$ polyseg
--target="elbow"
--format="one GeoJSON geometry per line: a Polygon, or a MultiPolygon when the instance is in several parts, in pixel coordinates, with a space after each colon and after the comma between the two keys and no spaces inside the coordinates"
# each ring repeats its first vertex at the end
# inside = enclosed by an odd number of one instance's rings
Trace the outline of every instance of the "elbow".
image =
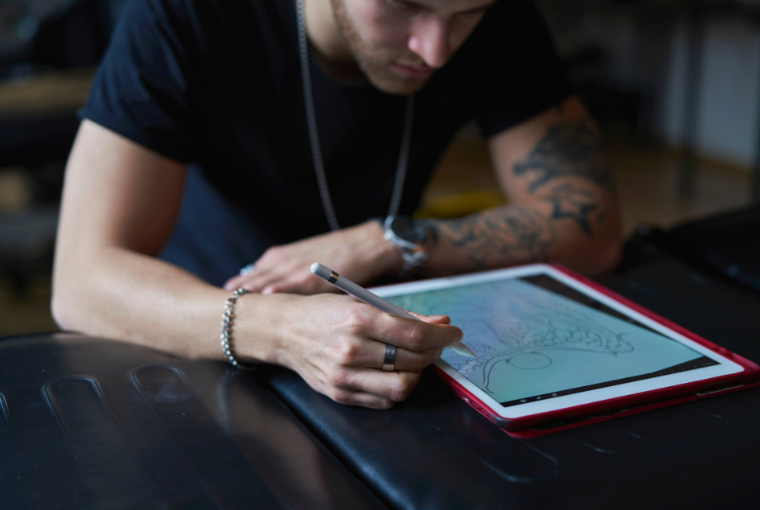
{"type": "Polygon", "coordinates": [[[611,240],[603,243],[598,242],[591,246],[576,253],[572,258],[559,261],[562,263],[584,275],[592,278],[604,276],[613,273],[621,261],[623,252],[622,243],[618,240],[611,240]]]}
{"type": "Polygon", "coordinates": [[[76,329],[72,300],[67,294],[64,287],[60,284],[54,283],[52,296],[50,305],[52,317],[60,329],[65,330],[71,330],[76,329]]]}
{"type": "Polygon", "coordinates": [[[574,248],[569,248],[560,262],[577,271],[589,277],[601,277],[614,272],[622,260],[623,252],[622,232],[619,215],[615,207],[611,214],[607,215],[604,222],[596,226],[591,233],[585,232],[577,232],[574,238],[576,243],[574,248]]]}
{"type": "Polygon", "coordinates": [[[592,264],[591,270],[586,273],[590,276],[595,277],[607,275],[615,271],[622,259],[623,251],[622,241],[619,236],[613,240],[609,241],[594,254],[592,264]]]}
{"type": "Polygon", "coordinates": [[[588,252],[590,260],[589,268],[586,274],[593,277],[605,276],[615,271],[623,258],[622,221],[619,203],[611,193],[607,198],[606,203],[602,209],[604,212],[600,216],[593,235],[594,241],[588,252]]]}
{"type": "Polygon", "coordinates": [[[53,274],[50,308],[53,319],[61,330],[74,331],[84,331],[82,320],[88,315],[85,306],[85,302],[82,298],[86,296],[88,292],[84,287],[86,278],[72,277],[71,272],[61,268],[61,264],[56,263],[53,274]]]}
{"type": "Polygon", "coordinates": [[[596,233],[596,241],[593,246],[588,251],[588,262],[586,274],[593,277],[603,276],[614,272],[622,260],[623,252],[622,232],[619,215],[616,210],[614,215],[606,224],[603,229],[599,229],[596,233]]]}

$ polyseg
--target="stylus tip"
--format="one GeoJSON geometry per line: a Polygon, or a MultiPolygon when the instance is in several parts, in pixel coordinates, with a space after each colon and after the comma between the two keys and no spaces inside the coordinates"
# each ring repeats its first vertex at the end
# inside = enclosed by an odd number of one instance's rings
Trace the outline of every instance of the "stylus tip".
{"type": "Polygon", "coordinates": [[[467,346],[460,342],[452,345],[449,347],[455,352],[461,355],[474,358],[478,357],[474,352],[470,350],[467,346]]]}

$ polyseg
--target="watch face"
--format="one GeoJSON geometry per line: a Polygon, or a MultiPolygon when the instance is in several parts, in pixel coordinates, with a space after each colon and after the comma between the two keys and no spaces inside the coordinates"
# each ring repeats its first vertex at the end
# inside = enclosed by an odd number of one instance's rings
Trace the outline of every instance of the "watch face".
{"type": "Polygon", "coordinates": [[[421,244],[424,243],[426,237],[424,228],[417,224],[412,218],[406,217],[395,217],[390,226],[390,227],[394,234],[405,241],[417,244],[421,244]]]}

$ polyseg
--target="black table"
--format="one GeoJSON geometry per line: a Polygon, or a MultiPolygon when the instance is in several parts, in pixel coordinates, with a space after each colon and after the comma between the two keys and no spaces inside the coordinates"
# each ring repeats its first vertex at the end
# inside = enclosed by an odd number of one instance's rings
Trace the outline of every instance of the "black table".
{"type": "MultiPolygon", "coordinates": [[[[389,412],[341,406],[314,392],[294,373],[271,366],[252,374],[241,373],[219,362],[183,359],[122,343],[70,334],[45,334],[4,339],[0,344],[0,501],[2,508],[285,508],[306,509],[421,508],[444,509],[505,508],[709,508],[734,506],[757,507],[760,445],[760,390],[743,391],[526,440],[511,438],[459,400],[429,372],[409,399],[389,412]]],[[[704,276],[672,258],[645,247],[629,254],[628,269],[601,282],[619,293],[752,360],[760,361],[760,339],[755,325],[760,307],[758,296],[704,276]]]]}

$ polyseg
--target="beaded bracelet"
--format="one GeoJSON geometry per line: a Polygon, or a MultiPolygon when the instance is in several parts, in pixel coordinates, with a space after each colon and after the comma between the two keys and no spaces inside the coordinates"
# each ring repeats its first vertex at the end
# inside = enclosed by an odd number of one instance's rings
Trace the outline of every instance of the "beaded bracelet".
{"type": "Polygon", "coordinates": [[[252,292],[243,288],[238,288],[226,301],[224,311],[222,318],[221,331],[220,339],[223,350],[228,362],[232,365],[239,369],[248,370],[252,370],[252,367],[245,365],[237,360],[232,345],[232,339],[231,335],[234,316],[234,309],[237,300],[240,296],[252,292]]]}

